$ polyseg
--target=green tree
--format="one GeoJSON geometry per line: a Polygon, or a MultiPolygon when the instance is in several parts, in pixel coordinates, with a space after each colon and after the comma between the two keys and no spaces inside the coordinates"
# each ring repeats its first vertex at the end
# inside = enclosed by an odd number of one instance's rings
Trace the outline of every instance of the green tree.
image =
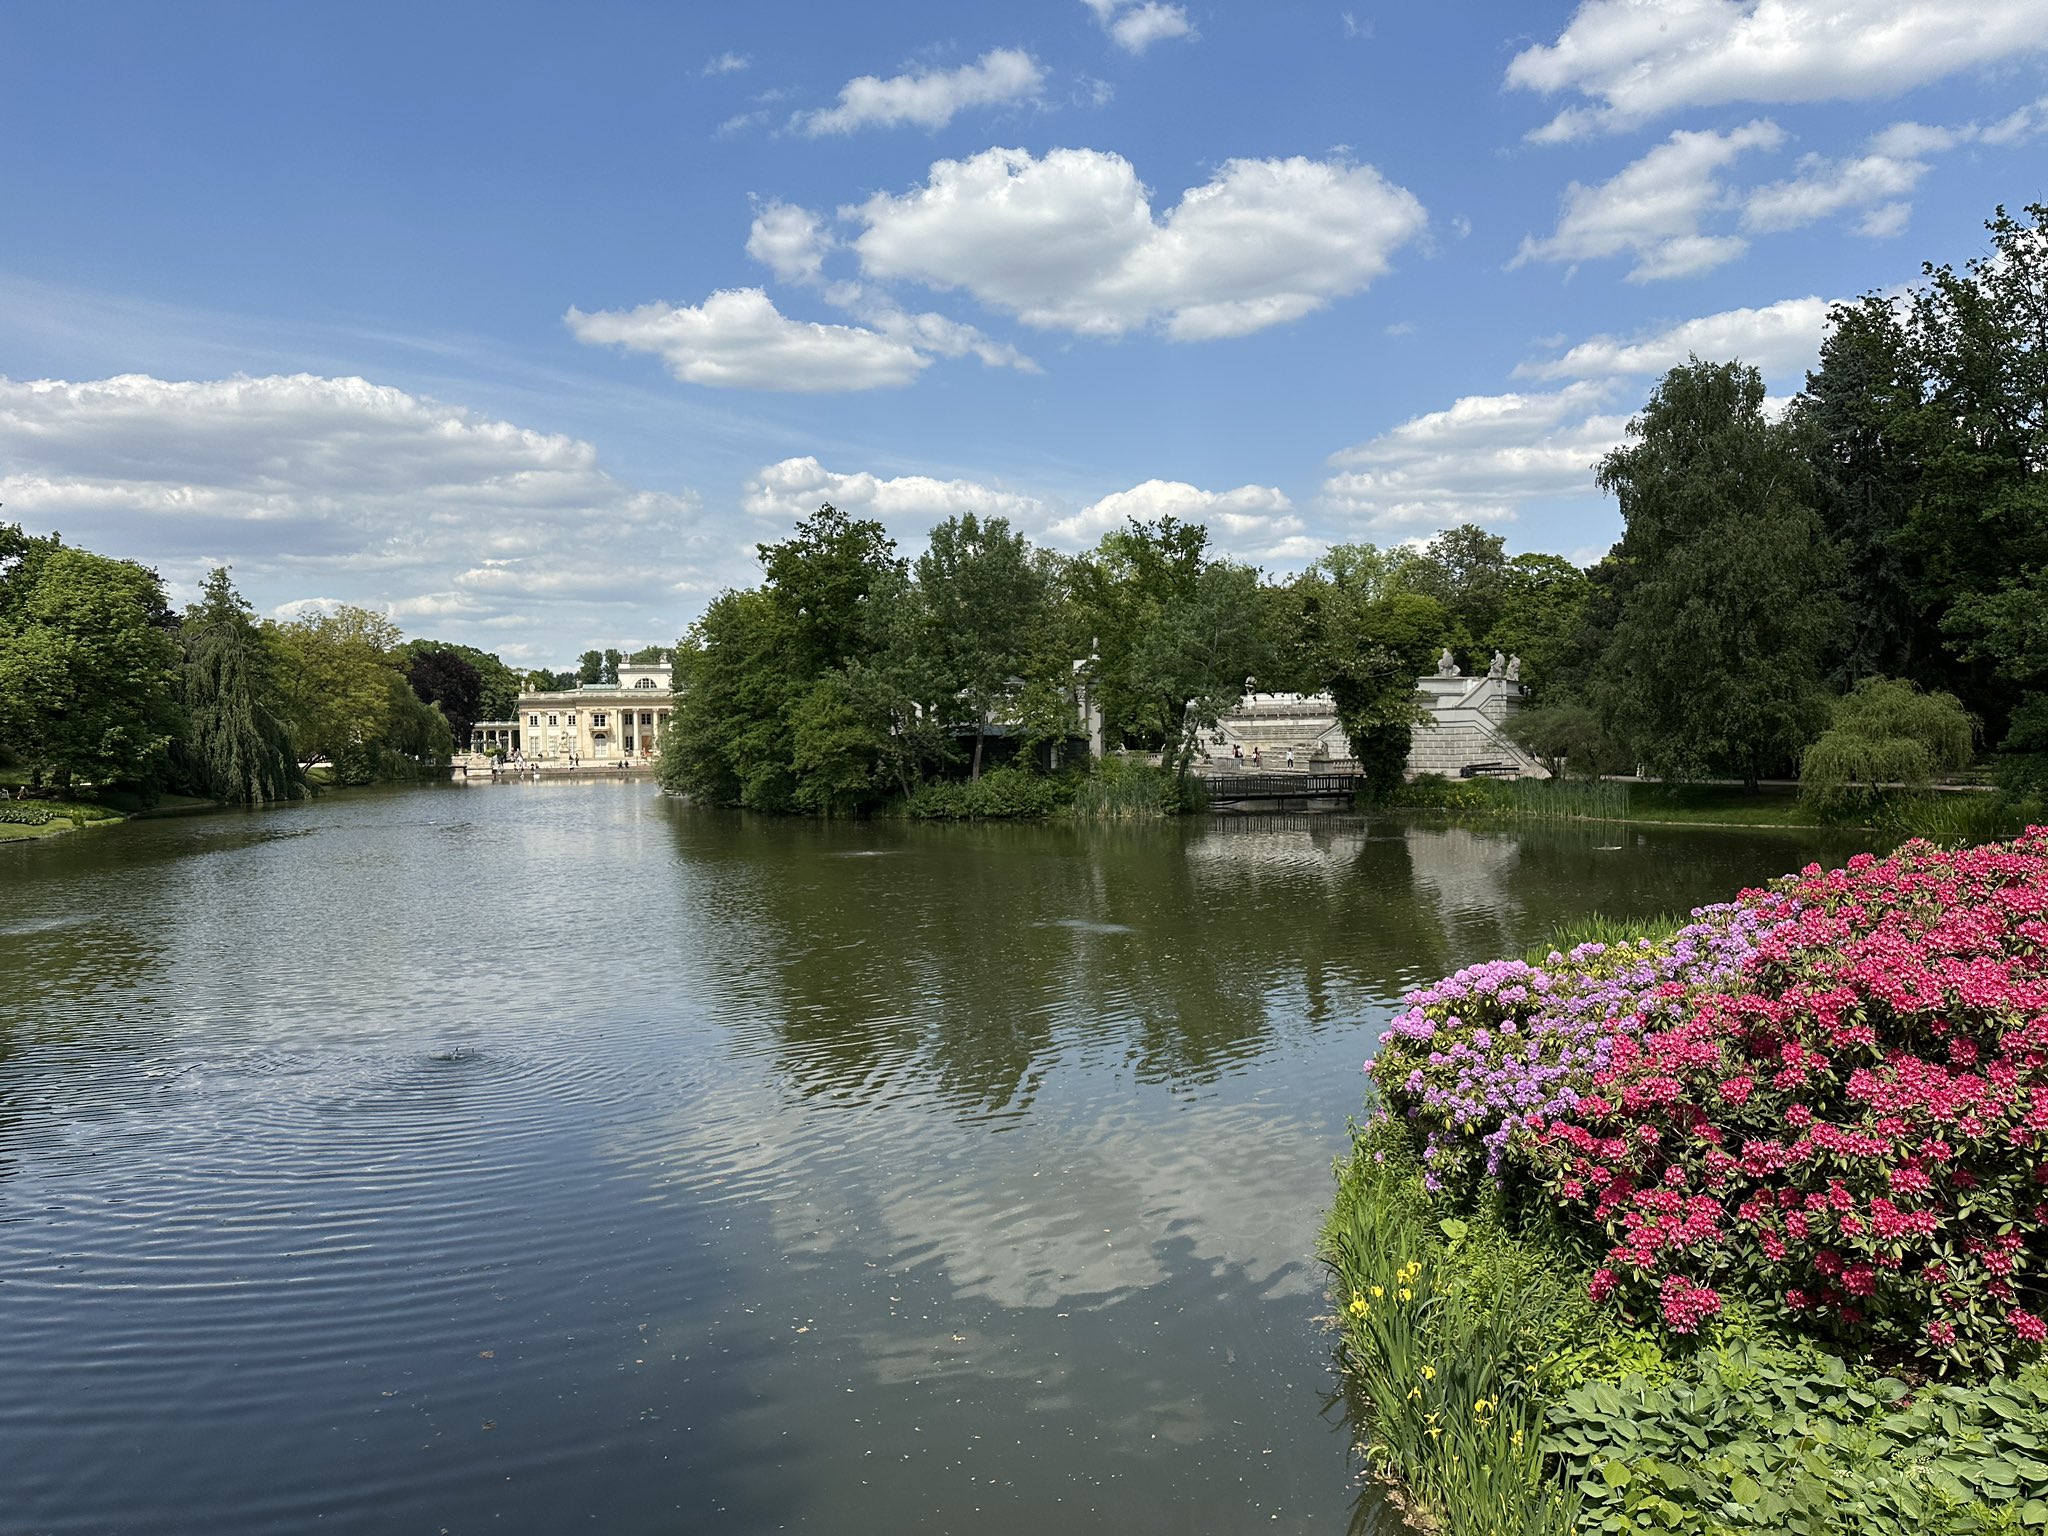
{"type": "Polygon", "coordinates": [[[399,674],[392,657],[402,637],[396,625],[382,615],[352,605],[338,605],[330,612],[313,610],[290,622],[265,624],[265,634],[278,661],[277,671],[285,717],[301,763],[308,768],[323,760],[334,762],[348,749],[383,740],[394,724],[394,698],[389,682],[399,674]]]}
{"type": "Polygon", "coordinates": [[[1820,475],[1823,512],[1848,559],[1850,612],[1836,672],[1844,683],[1873,670],[1956,693],[1997,741],[2026,702],[2030,684],[2010,671],[1997,640],[2002,592],[2036,587],[2048,565],[2048,204],[2036,203],[2016,219],[2000,207],[1987,225],[1992,250],[1963,267],[1925,265],[1921,283],[1902,298],[1876,294],[1834,311],[1820,369],[1810,376],[1798,410],[1820,475]]]}
{"type": "Polygon", "coordinates": [[[1575,637],[1586,620],[1592,596],[1590,576],[1563,557],[1542,553],[1529,553],[1512,557],[1502,569],[1498,602],[1491,627],[1479,635],[1479,649],[1488,655],[1495,651],[1523,658],[1521,676],[1526,688],[1538,700],[1562,695],[1575,637]]]}
{"type": "Polygon", "coordinates": [[[411,777],[446,764],[453,744],[448,721],[438,708],[419,698],[408,681],[401,632],[387,617],[352,605],[339,605],[331,612],[315,611],[289,623],[265,625],[265,637],[278,661],[280,693],[299,759],[305,767],[327,760],[336,783],[354,784],[411,777]]]}
{"type": "Polygon", "coordinates": [[[274,657],[250,608],[232,584],[227,568],[215,568],[202,585],[200,600],[187,609],[177,635],[183,652],[181,687],[185,726],[176,751],[188,779],[200,793],[228,803],[257,803],[300,798],[308,789],[283,718],[274,657]]]}
{"type": "Polygon", "coordinates": [[[1817,370],[1808,374],[1804,392],[1794,401],[1793,418],[1815,473],[1816,506],[1845,563],[1845,614],[1832,657],[1834,677],[1842,685],[1878,671],[1902,676],[1939,677],[1945,664],[1934,614],[1922,610],[1914,566],[1903,538],[1917,499],[1919,476],[1915,445],[1925,404],[1924,390],[1898,306],[1886,295],[1832,308],[1817,370]]]}
{"type": "Polygon", "coordinates": [[[0,627],[0,737],[37,784],[47,778],[62,788],[80,777],[98,784],[127,781],[154,792],[167,766],[169,750],[181,727],[178,694],[179,651],[160,580],[147,568],[59,545],[21,538],[11,540],[4,629],[0,627]]]}
{"type": "Polygon", "coordinates": [[[1570,774],[1593,780],[1626,766],[1624,758],[1602,729],[1592,708],[1570,701],[1520,710],[1509,718],[1504,730],[1516,743],[1541,760],[1554,777],[1570,774]]]}
{"type": "Polygon", "coordinates": [[[474,723],[480,718],[504,718],[486,715],[483,710],[483,681],[476,667],[455,649],[441,646],[403,647],[406,677],[418,699],[439,708],[447,722],[454,742],[466,751],[474,723]]]}
{"type": "Polygon", "coordinates": [[[1907,681],[1867,676],[1835,705],[1831,727],[1806,749],[1801,760],[1801,799],[1827,816],[1868,808],[1888,783],[1924,789],[1938,773],[1962,768],[1970,761],[1975,724],[1953,694],[1923,692],[1907,681]]]}
{"type": "Polygon", "coordinates": [[[1407,590],[1436,600],[1452,625],[1451,645],[1470,661],[1477,648],[1488,645],[1501,618],[1508,593],[1510,567],[1502,538],[1469,523],[1440,532],[1420,554],[1401,567],[1398,583],[1407,590]]]}
{"type": "MultiPolygon", "coordinates": [[[[515,714],[518,695],[530,686],[531,674],[513,668],[495,654],[472,646],[429,639],[408,640],[400,649],[408,658],[427,652],[449,653],[467,663],[476,673],[479,690],[477,699],[469,716],[470,720],[508,720],[515,714]]],[[[543,686],[553,686],[554,674],[549,673],[543,686]]],[[[460,738],[465,745],[468,739],[466,727],[460,738]]]]}
{"type": "Polygon", "coordinates": [[[619,669],[624,659],[623,654],[615,648],[607,648],[603,654],[603,665],[599,681],[616,685],[619,680],[619,669]]]}
{"type": "Polygon", "coordinates": [[[636,667],[661,664],[666,658],[668,648],[658,645],[651,645],[634,650],[627,659],[627,664],[636,667]]]}
{"type": "Polygon", "coordinates": [[[592,649],[581,653],[575,680],[584,684],[596,684],[602,680],[605,666],[605,655],[602,650],[592,649]]]}
{"type": "Polygon", "coordinates": [[[1099,648],[1092,672],[1102,702],[1107,740],[1161,751],[1184,771],[1202,729],[1214,724],[1218,711],[1240,697],[1245,678],[1259,672],[1271,658],[1266,603],[1255,571],[1207,557],[1207,529],[1166,516],[1152,523],[1131,519],[1071,567],[1078,616],[1099,648]]]}
{"type": "Polygon", "coordinates": [[[1440,600],[1407,587],[1399,564],[1362,558],[1369,546],[1343,546],[1344,554],[1310,567],[1286,587],[1280,620],[1297,686],[1328,691],[1371,795],[1383,798],[1401,783],[1420,709],[1416,701],[1416,679],[1433,669],[1436,657],[1455,627],[1440,600]]]}
{"type": "Polygon", "coordinates": [[[849,518],[827,503],[782,543],[758,546],[765,580],[758,590],[725,592],[711,604],[677,651],[677,701],[659,772],[664,787],[708,801],[776,812],[859,810],[878,798],[891,772],[887,740],[893,720],[907,709],[894,669],[876,669],[877,660],[892,651],[907,602],[907,572],[880,523],[849,518]]]}
{"type": "Polygon", "coordinates": [[[915,648],[928,665],[933,697],[949,725],[974,734],[970,778],[980,777],[987,728],[1007,713],[1039,646],[1049,588],[1047,568],[1022,534],[1013,532],[1005,518],[982,521],[971,513],[944,520],[931,530],[927,551],[915,562],[916,587],[923,621],[915,648]]]}
{"type": "Polygon", "coordinates": [[[1765,418],[1763,382],[1752,367],[1694,361],[1667,373],[1629,429],[1631,441],[1602,460],[1598,482],[1618,498],[1626,530],[1613,555],[1619,614],[1600,667],[1596,697],[1603,725],[1644,763],[1664,776],[1684,779],[1728,772],[1754,788],[1766,773],[1788,767],[1826,718],[1821,663],[1840,622],[1839,561],[1811,504],[1811,476],[1793,429],[1765,418]]]}

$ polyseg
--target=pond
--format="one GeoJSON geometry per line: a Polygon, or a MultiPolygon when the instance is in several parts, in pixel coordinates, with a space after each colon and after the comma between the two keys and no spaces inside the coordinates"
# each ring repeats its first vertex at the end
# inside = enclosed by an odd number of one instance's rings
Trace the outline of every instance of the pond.
{"type": "Polygon", "coordinates": [[[1856,845],[1799,835],[1603,827],[1499,831],[1352,817],[1219,819],[1097,828],[775,823],[670,803],[644,783],[582,782],[365,791],[274,811],[148,822],[0,849],[0,1527],[45,1533],[472,1532],[1336,1531],[1381,1523],[1358,1479],[1334,1382],[1313,1238],[1373,1042],[1406,987],[1538,940],[1578,914],[1679,910],[1856,845]]]}

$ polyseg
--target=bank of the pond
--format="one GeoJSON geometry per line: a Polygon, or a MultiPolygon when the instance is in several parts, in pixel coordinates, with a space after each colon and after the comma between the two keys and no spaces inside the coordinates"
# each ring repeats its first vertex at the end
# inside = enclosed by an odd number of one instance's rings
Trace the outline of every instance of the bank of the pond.
{"type": "Polygon", "coordinates": [[[1978,842],[2015,835],[2027,825],[2048,817],[2048,808],[2038,799],[1995,790],[1891,791],[1873,801],[1859,818],[1824,818],[1800,798],[1796,785],[1766,785],[1753,792],[1738,785],[1661,783],[1613,780],[1454,780],[1426,774],[1406,784],[1385,802],[1391,808],[1466,817],[1524,821],[1614,822],[1643,826],[1708,826],[1731,830],[1859,828],[1900,837],[1923,837],[1943,843],[1978,842]]]}
{"type": "Polygon", "coordinates": [[[208,813],[231,808],[222,803],[198,797],[168,795],[149,801],[124,796],[98,800],[0,800],[0,843],[32,841],[83,830],[106,831],[134,821],[208,813]]]}
{"type": "Polygon", "coordinates": [[[1417,1526],[1455,1533],[1683,1532],[1973,1533],[2048,1529],[2048,1382],[2041,1245],[2048,1218],[2048,834],[2036,829],[2014,843],[1946,855],[1921,842],[1829,872],[1816,866],[1675,926],[1606,924],[1599,939],[1466,969],[1412,995],[1371,1065],[1376,1103],[1345,1161],[1321,1239],[1371,1471],[1395,1487],[1417,1526]]]}

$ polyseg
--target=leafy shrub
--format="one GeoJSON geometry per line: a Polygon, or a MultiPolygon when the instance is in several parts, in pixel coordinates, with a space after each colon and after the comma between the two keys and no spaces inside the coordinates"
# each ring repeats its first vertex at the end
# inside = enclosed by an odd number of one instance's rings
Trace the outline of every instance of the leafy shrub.
{"type": "Polygon", "coordinates": [[[1978,1388],[1933,1386],[1910,1398],[1903,1383],[1852,1369],[1833,1356],[1751,1343],[1706,1352],[1693,1372],[1658,1384],[1638,1377],[1589,1383],[1550,1402],[1545,1447],[1584,1499],[1584,1529],[1648,1529],[1684,1536],[1750,1531],[1855,1532],[1886,1536],[1960,1536],[2048,1524],[2048,1463],[2040,1455],[2048,1429],[2048,1380],[2039,1369],[1978,1388]]]}
{"type": "Polygon", "coordinates": [[[1882,785],[1896,783],[1923,788],[1940,772],[1961,768],[1969,762],[1975,733],[1973,720],[1953,694],[1922,692],[1910,682],[1870,676],[1859,681],[1847,696],[1836,702],[1831,728],[1805,749],[1800,766],[1800,799],[1822,815],[1836,818],[1867,813],[1880,797],[1882,785]]]}
{"type": "Polygon", "coordinates": [[[1490,786],[1477,780],[1453,780],[1438,774],[1419,774],[1382,798],[1379,803],[1386,808],[1483,812],[1491,808],[1493,801],[1488,792],[1490,786]]]}
{"type": "Polygon", "coordinates": [[[0,822],[18,825],[40,826],[56,819],[56,812],[44,805],[33,802],[0,801],[0,822]]]}
{"type": "Polygon", "coordinates": [[[1071,799],[1073,791],[1068,781],[1036,774],[1022,768],[1007,765],[986,771],[979,779],[926,783],[904,800],[901,812],[914,819],[953,820],[1043,817],[1071,799]]]}
{"type": "Polygon", "coordinates": [[[1472,968],[1412,996],[1370,1068],[1389,1106],[1419,1144],[1431,1187],[1467,1192],[1535,1177],[1554,1211],[1607,1253],[1592,1282],[1594,1298],[1637,1309],[1677,1335],[1696,1333],[1733,1296],[1747,1296],[1812,1330],[1919,1355],[1930,1368],[2002,1368],[2048,1341],[2040,1269],[2048,1203],[2048,829],[2013,843],[1948,854],[1914,842],[1886,861],[1861,854],[1844,870],[1808,869],[1726,907],[1706,909],[1667,943],[1554,952],[1541,966],[1510,960],[1472,968]]]}
{"type": "Polygon", "coordinates": [[[1751,950],[1758,917],[1731,906],[1697,911],[1694,922],[1661,945],[1645,937],[1631,944],[1581,943],[1567,953],[1553,950],[1539,962],[1500,960],[1471,967],[1408,996],[1409,1007],[1380,1038],[1381,1053],[1366,1066],[1389,1106],[1402,1115],[1420,1143],[1427,1188],[1472,1195],[1479,1177],[1500,1181],[1515,1132],[1567,1110],[1609,1064],[1617,1040],[1633,1034],[1645,1002],[1665,987],[1712,984],[1734,975],[1751,950]]]}

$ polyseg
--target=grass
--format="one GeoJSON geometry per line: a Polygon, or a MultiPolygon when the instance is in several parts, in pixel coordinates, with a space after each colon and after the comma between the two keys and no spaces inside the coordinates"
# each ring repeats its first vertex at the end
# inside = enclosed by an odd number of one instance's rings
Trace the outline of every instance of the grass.
{"type": "Polygon", "coordinates": [[[1523,958],[1531,965],[1545,964],[1552,953],[1567,952],[1582,944],[1598,942],[1609,947],[1632,946],[1646,939],[1656,944],[1670,938],[1692,919],[1668,913],[1636,918],[1614,917],[1596,911],[1585,915],[1568,924],[1547,942],[1530,947],[1523,958]]]}
{"type": "Polygon", "coordinates": [[[22,840],[55,835],[97,823],[116,822],[125,819],[121,812],[93,802],[44,800],[19,801],[10,799],[0,803],[0,840],[22,840]]]}

